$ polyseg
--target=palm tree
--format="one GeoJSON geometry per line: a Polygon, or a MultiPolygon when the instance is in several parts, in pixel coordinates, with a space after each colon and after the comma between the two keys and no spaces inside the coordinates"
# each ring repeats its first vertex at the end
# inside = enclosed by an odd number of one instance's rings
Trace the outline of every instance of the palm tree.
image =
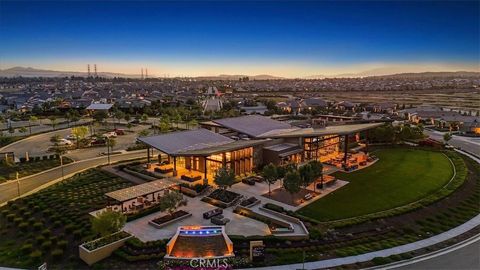
{"type": "Polygon", "coordinates": [[[110,164],[110,154],[111,150],[113,153],[113,148],[116,144],[116,140],[113,138],[106,138],[107,148],[107,154],[108,164],[110,164]]]}

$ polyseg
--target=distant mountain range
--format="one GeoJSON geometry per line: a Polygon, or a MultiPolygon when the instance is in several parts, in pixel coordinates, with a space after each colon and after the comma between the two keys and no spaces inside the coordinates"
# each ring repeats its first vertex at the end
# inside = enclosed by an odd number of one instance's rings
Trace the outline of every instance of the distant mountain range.
{"type": "MultiPolygon", "coordinates": [[[[303,79],[343,78],[376,77],[403,77],[407,78],[444,77],[480,77],[480,72],[461,71],[449,72],[431,72],[407,73],[395,72],[395,69],[379,68],[357,73],[349,73],[325,76],[327,75],[314,75],[303,77],[303,79]]],[[[20,76],[27,77],[69,77],[71,76],[84,77],[88,76],[87,72],[67,71],[59,71],[38,69],[29,67],[14,67],[12,68],[0,70],[0,77],[16,77],[20,76]]],[[[194,77],[198,80],[239,80],[240,78],[249,77],[250,80],[264,80],[287,79],[287,78],[264,74],[258,75],[234,75],[223,74],[216,76],[204,76],[194,77]]],[[[115,77],[128,78],[140,78],[141,74],[129,74],[105,72],[99,72],[97,76],[111,78],[115,77]]]]}
{"type": "MultiPolygon", "coordinates": [[[[29,67],[14,67],[12,68],[0,70],[0,77],[16,77],[20,76],[25,77],[68,77],[73,76],[84,77],[88,76],[88,72],[66,71],[59,71],[38,69],[29,67]]],[[[114,78],[112,77],[135,78],[140,78],[140,75],[132,74],[128,74],[105,72],[98,72],[98,76],[103,77],[109,77],[114,78]]],[[[91,74],[93,75],[93,71],[91,74]]]]}

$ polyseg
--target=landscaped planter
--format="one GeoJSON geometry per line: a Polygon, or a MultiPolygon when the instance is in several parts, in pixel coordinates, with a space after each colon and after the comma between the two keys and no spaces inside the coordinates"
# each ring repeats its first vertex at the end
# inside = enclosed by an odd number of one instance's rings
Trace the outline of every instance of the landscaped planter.
{"type": "Polygon", "coordinates": [[[235,204],[241,197],[241,195],[234,192],[229,191],[225,190],[217,189],[204,198],[202,198],[202,202],[203,201],[218,207],[225,208],[229,207],[235,204]]]}
{"type": "Polygon", "coordinates": [[[180,210],[175,212],[170,215],[163,216],[152,220],[148,222],[148,223],[154,227],[159,229],[178,221],[189,217],[193,215],[192,214],[182,210],[180,210]]]}
{"type": "Polygon", "coordinates": [[[109,236],[97,239],[83,244],[79,246],[79,257],[89,265],[91,265],[110,256],[113,252],[119,248],[124,245],[125,241],[134,236],[123,231],[121,231],[116,233],[109,236]],[[106,240],[106,243],[98,243],[106,240]],[[112,242],[107,238],[112,238],[112,242]],[[98,246],[96,244],[97,242],[98,246]]]}

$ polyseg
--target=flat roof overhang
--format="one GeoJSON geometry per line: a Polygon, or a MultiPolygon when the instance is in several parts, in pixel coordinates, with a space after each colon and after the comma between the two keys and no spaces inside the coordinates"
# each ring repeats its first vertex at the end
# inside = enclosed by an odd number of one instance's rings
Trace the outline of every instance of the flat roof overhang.
{"type": "Polygon", "coordinates": [[[354,124],[348,125],[328,126],[324,128],[304,128],[288,132],[273,134],[259,136],[261,137],[265,136],[265,138],[281,138],[304,137],[313,137],[331,135],[347,135],[375,128],[384,125],[383,121],[382,123],[376,123],[354,124]]]}
{"type": "Polygon", "coordinates": [[[256,146],[265,143],[269,139],[263,139],[259,140],[240,140],[230,143],[211,147],[202,149],[188,151],[184,151],[180,153],[177,153],[171,156],[209,156],[215,154],[231,151],[233,151],[245,148],[256,146]]]}
{"type": "Polygon", "coordinates": [[[119,202],[123,202],[131,200],[139,197],[157,192],[172,187],[178,184],[172,181],[165,178],[145,183],[110,192],[105,194],[107,196],[119,202]]]}

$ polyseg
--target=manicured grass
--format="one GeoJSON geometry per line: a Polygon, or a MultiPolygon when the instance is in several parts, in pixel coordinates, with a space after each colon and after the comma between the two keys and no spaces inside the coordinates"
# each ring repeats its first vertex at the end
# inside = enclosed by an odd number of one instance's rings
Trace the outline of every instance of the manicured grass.
{"type": "Polygon", "coordinates": [[[451,178],[453,174],[453,169],[449,160],[440,152],[399,148],[393,149],[384,149],[374,152],[381,159],[371,166],[360,171],[349,173],[336,173],[336,177],[351,183],[299,210],[299,214],[322,221],[336,220],[363,215],[389,209],[407,204],[420,199],[443,187],[451,178]]]}

